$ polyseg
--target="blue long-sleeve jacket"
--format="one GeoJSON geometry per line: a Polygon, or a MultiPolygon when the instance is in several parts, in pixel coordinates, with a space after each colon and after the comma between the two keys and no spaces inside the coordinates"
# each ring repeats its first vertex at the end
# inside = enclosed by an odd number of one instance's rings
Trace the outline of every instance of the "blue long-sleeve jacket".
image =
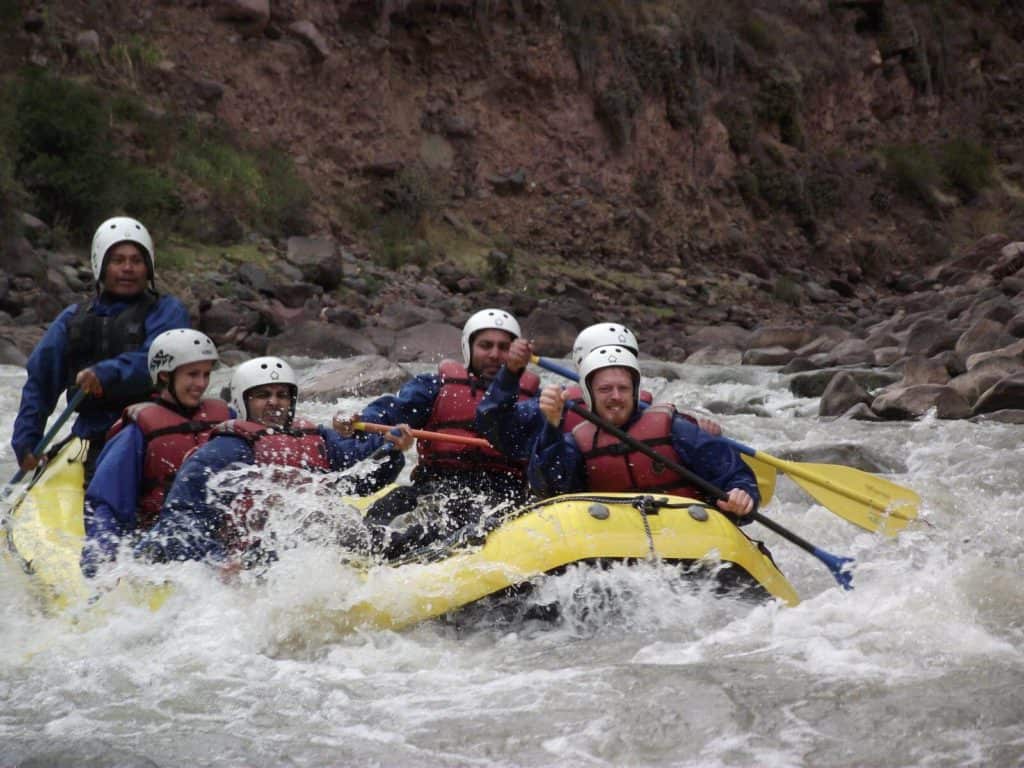
{"type": "MultiPolygon", "coordinates": [[[[98,563],[114,557],[121,538],[135,532],[138,524],[138,503],[141,495],[147,446],[142,430],[133,422],[128,422],[103,448],[98,458],[94,474],[86,490],[84,517],[86,540],[82,553],[82,566],[87,575],[92,575],[98,563]]],[[[234,410],[229,408],[230,418],[236,417],[234,410]]]]}
{"type": "MultiPolygon", "coordinates": [[[[742,459],[740,453],[725,439],[708,434],[686,419],[677,415],[672,419],[671,444],[679,463],[714,486],[726,492],[736,488],[746,491],[758,505],[760,497],[754,474],[742,459]]],[[[572,436],[545,422],[545,427],[534,443],[528,466],[528,478],[533,489],[538,495],[549,496],[586,490],[588,485],[582,452],[572,436]]],[[[622,428],[626,432],[641,415],[639,409],[622,428]]],[[[739,517],[740,524],[748,520],[739,517]]]]}
{"type": "MultiPolygon", "coordinates": [[[[68,371],[68,341],[67,324],[79,305],[73,304],[63,310],[51,324],[27,361],[27,378],[12,433],[11,445],[19,462],[35,447],[44,433],[47,420],[73,373],[68,371]]],[[[103,387],[104,395],[115,399],[120,391],[134,391],[150,382],[147,364],[148,347],[156,336],[167,330],[189,327],[188,311],[179,300],[163,294],[145,319],[146,339],[139,349],[91,365],[103,387]]],[[[73,434],[86,440],[104,434],[120,415],[120,408],[111,409],[97,408],[87,410],[79,414],[72,428],[73,434]]],[[[116,316],[130,306],[130,302],[102,297],[95,303],[92,311],[101,316],[116,316]]]]}
{"type": "MultiPolygon", "coordinates": [[[[231,435],[219,435],[197,450],[183,465],[173,483],[155,526],[143,535],[135,547],[135,555],[152,560],[221,560],[227,553],[220,535],[226,515],[238,491],[222,488],[208,489],[209,479],[223,470],[243,467],[255,463],[252,444],[242,437],[231,435]]],[[[318,431],[325,441],[327,457],[332,471],[345,469],[368,457],[385,444],[384,438],[377,435],[360,435],[344,438],[334,431],[320,426],[318,431]]],[[[398,451],[388,451],[377,466],[367,475],[353,478],[353,493],[365,495],[394,480],[404,466],[404,455],[398,451]]]]}
{"type": "Polygon", "coordinates": [[[539,408],[539,395],[520,400],[520,377],[502,366],[476,409],[474,429],[494,446],[509,458],[525,461],[529,458],[532,446],[547,424],[547,420],[539,408]]]}
{"type": "Polygon", "coordinates": [[[426,425],[441,388],[440,377],[432,372],[418,375],[402,386],[397,395],[385,395],[376,399],[363,408],[361,414],[363,422],[391,425],[406,424],[413,428],[421,428],[426,425]]]}

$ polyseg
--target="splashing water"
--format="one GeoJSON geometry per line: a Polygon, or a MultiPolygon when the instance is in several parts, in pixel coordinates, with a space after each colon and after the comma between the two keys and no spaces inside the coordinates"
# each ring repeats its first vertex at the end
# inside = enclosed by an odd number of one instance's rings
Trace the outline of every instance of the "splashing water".
{"type": "MultiPolygon", "coordinates": [[[[316,477],[284,492],[268,475],[245,480],[277,505],[269,518],[273,534],[288,542],[268,571],[230,586],[199,563],[156,567],[177,589],[156,613],[130,604],[109,606],[102,618],[41,614],[25,574],[7,558],[0,559],[0,695],[0,765],[196,765],[611,766],[1018,766],[1024,763],[1024,537],[1020,532],[1024,427],[937,420],[889,424],[816,420],[817,401],[790,396],[785,378],[767,369],[677,367],[681,378],[644,380],[659,400],[698,410],[712,404],[729,436],[769,454],[823,453],[844,445],[842,463],[872,462],[881,475],[921,493],[921,519],[893,540],[852,527],[783,477],[765,514],[828,551],[856,558],[854,592],[843,593],[820,562],[768,531],[751,525],[804,600],[795,608],[717,598],[706,588],[682,583],[664,566],[570,568],[556,578],[538,580],[516,614],[499,613],[426,623],[400,633],[338,627],[337,617],[371,588],[400,602],[404,584],[384,570],[366,579],[332,543],[357,524],[356,515],[336,503],[338,477],[316,477]]],[[[0,367],[6,471],[14,473],[7,443],[24,371],[0,367]]],[[[326,424],[335,411],[354,412],[369,399],[300,405],[303,415],[326,424]]],[[[119,561],[115,578],[142,567],[119,561]]]]}

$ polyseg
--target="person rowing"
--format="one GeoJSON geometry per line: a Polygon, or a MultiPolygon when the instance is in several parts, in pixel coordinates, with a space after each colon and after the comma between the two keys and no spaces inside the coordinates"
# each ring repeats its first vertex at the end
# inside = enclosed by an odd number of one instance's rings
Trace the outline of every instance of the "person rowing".
{"type": "Polygon", "coordinates": [[[121,540],[136,536],[154,525],[166,494],[187,454],[206,443],[214,427],[237,415],[222,399],[204,398],[218,355],[214,342],[203,333],[190,329],[174,329],[160,334],[150,346],[148,356],[150,376],[157,392],[151,399],[129,406],[110,430],[108,439],[98,459],[95,473],[86,490],[84,516],[86,539],[81,558],[83,574],[93,577],[102,563],[114,560],[121,540]]]}
{"type": "Polygon", "coordinates": [[[230,567],[264,561],[271,553],[272,545],[261,538],[264,516],[262,510],[254,509],[254,495],[237,484],[217,482],[223,472],[249,466],[268,469],[275,483],[284,489],[305,482],[305,473],[328,473],[348,469],[388,446],[396,447],[367,466],[367,471],[349,477],[351,493],[368,494],[395,480],[404,465],[403,451],[411,447],[412,438],[407,431],[383,436],[364,434],[343,436],[333,429],[296,417],[297,379],[293,368],[279,357],[260,357],[238,365],[230,381],[231,405],[239,415],[213,428],[210,439],[184,462],[169,491],[156,525],[142,537],[135,549],[137,555],[149,561],[211,560],[230,567]]]}
{"type": "MultiPolygon", "coordinates": [[[[524,460],[528,458],[532,445],[545,428],[546,420],[540,410],[538,398],[523,399],[518,396],[520,379],[527,370],[527,365],[533,358],[533,347],[527,340],[519,338],[512,343],[505,363],[478,407],[475,425],[478,431],[508,456],[524,460]]],[[[569,355],[577,369],[589,353],[596,349],[607,346],[617,346],[627,349],[635,356],[639,356],[639,343],[635,334],[625,324],[614,322],[601,322],[585,328],[577,335],[569,355]]],[[[563,412],[559,427],[564,432],[569,433],[584,419],[570,408],[573,403],[586,403],[581,386],[571,385],[565,391],[563,412]]],[[[721,434],[721,426],[713,420],[681,413],[681,417],[693,421],[703,430],[713,435],[721,434]]],[[[651,393],[641,389],[638,393],[638,406],[645,409],[654,399],[651,393]]]]}
{"type": "MultiPolygon", "coordinates": [[[[715,501],[718,508],[742,525],[745,517],[758,509],[759,493],[754,475],[742,459],[739,451],[726,439],[711,435],[680,415],[672,405],[653,405],[643,410],[637,406],[641,375],[638,361],[632,351],[620,346],[604,346],[590,352],[580,363],[580,381],[588,408],[636,441],[651,447],[669,462],[679,464],[716,487],[724,489],[726,498],[715,501]]],[[[533,491],[542,496],[588,491],[661,493],[696,498],[702,494],[678,473],[585,419],[568,434],[560,429],[567,396],[560,386],[547,386],[542,390],[538,405],[547,422],[536,442],[530,457],[528,475],[533,491]]]]}
{"type": "MultiPolygon", "coordinates": [[[[365,519],[380,540],[382,528],[399,517],[418,509],[422,500],[431,499],[431,510],[421,510],[420,521],[401,530],[386,530],[382,546],[385,557],[397,557],[412,547],[424,545],[459,528],[477,523],[485,513],[520,505],[528,496],[524,458],[510,458],[495,448],[436,439],[417,441],[419,460],[411,475],[412,484],[399,486],[370,507],[365,519]]],[[[358,421],[388,425],[404,425],[455,436],[481,437],[474,424],[478,405],[506,361],[511,346],[521,337],[521,327],[514,317],[502,309],[488,308],[472,314],[463,326],[461,340],[463,361],[444,360],[435,372],[421,374],[404,385],[396,395],[387,395],[370,402],[355,419],[338,418],[335,425],[345,431],[358,421]]],[[[529,372],[518,378],[515,399],[535,398],[540,378],[529,372]]]]}
{"type": "Polygon", "coordinates": [[[128,217],[114,217],[103,222],[96,230],[91,244],[91,262],[96,294],[91,301],[69,305],[53,321],[27,361],[27,375],[10,441],[21,471],[33,471],[45,458],[33,453],[61,394],[66,391],[69,404],[79,390],[88,394],[79,405],[71,433],[89,443],[84,463],[86,484],[90,480],[108,431],[126,406],[149,397],[153,387],[147,368],[147,354],[152,341],[166,330],[190,327],[188,311],[177,298],[155,292],[155,251],[151,235],[139,221],[128,217]]]}

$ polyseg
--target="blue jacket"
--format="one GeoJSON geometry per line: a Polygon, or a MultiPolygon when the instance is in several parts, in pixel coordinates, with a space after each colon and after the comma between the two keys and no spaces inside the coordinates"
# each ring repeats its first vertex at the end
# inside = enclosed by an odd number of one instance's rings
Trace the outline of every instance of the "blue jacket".
{"type": "MultiPolygon", "coordinates": [[[[86,543],[82,551],[82,567],[87,576],[93,576],[99,562],[114,559],[120,538],[136,531],[138,523],[137,511],[139,498],[141,494],[147,446],[142,430],[130,420],[103,448],[97,460],[95,472],[86,490],[84,516],[86,543]]],[[[236,416],[234,409],[228,409],[232,419],[236,416]]]]}
{"type": "MultiPolygon", "coordinates": [[[[680,464],[713,485],[726,492],[735,488],[745,490],[758,505],[760,498],[754,474],[742,459],[741,454],[725,439],[708,434],[686,419],[677,415],[672,419],[671,444],[680,464]]],[[[534,491],[543,496],[585,491],[588,487],[584,460],[580,449],[571,434],[562,432],[545,420],[545,427],[534,443],[528,466],[528,478],[534,491]]],[[[639,409],[621,429],[627,431],[640,415],[639,409]]],[[[750,519],[738,518],[741,523],[750,519]]]]}
{"type": "MultiPolygon", "coordinates": [[[[51,324],[27,361],[27,380],[23,387],[20,407],[13,427],[11,444],[18,462],[34,448],[44,434],[47,421],[73,373],[67,370],[67,324],[79,305],[73,304],[63,310],[51,324]]],[[[134,391],[150,382],[147,361],[149,345],[156,336],[167,330],[190,327],[188,311],[178,299],[163,294],[145,319],[146,340],[138,350],[98,362],[92,366],[103,387],[104,394],[115,398],[119,390],[134,391]]],[[[74,435],[86,439],[102,436],[120,415],[120,407],[110,409],[92,409],[79,415],[71,430],[74,435]]],[[[129,302],[101,297],[95,304],[93,312],[101,316],[115,316],[130,306],[129,302]]]]}
{"type": "MultiPolygon", "coordinates": [[[[135,547],[135,555],[152,560],[219,560],[225,557],[226,549],[220,537],[225,515],[235,498],[237,492],[219,487],[215,493],[208,493],[207,484],[212,476],[224,470],[252,465],[254,461],[253,445],[241,436],[219,434],[196,451],[183,465],[170,489],[156,525],[142,536],[135,547]]],[[[345,469],[370,456],[387,442],[379,435],[358,435],[344,439],[334,430],[319,427],[318,431],[324,440],[328,460],[333,471],[345,469]]],[[[398,451],[388,451],[380,463],[366,476],[352,478],[352,492],[361,495],[371,493],[396,478],[404,465],[404,455],[398,451]]]]}
{"type": "Polygon", "coordinates": [[[474,429],[509,458],[526,461],[529,457],[533,444],[544,430],[547,420],[539,408],[539,395],[520,401],[519,377],[502,366],[477,408],[474,429]]]}
{"type": "Polygon", "coordinates": [[[419,374],[404,385],[397,395],[386,395],[376,399],[362,409],[361,415],[364,422],[390,425],[407,424],[413,428],[422,428],[427,423],[441,388],[440,377],[435,373],[419,374]]]}

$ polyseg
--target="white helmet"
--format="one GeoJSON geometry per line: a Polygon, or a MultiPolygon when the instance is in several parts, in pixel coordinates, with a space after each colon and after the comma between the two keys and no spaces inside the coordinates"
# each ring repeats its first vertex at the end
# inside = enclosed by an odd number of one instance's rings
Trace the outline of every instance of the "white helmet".
{"type": "Polygon", "coordinates": [[[293,416],[298,387],[295,373],[291,366],[278,357],[258,357],[240,364],[233,373],[230,383],[230,404],[241,419],[248,419],[248,412],[244,396],[247,391],[255,387],[268,384],[286,384],[292,387],[292,416],[293,416]]]}
{"type": "Polygon", "coordinates": [[[114,217],[102,223],[95,232],[92,242],[91,253],[91,264],[95,282],[100,284],[106,254],[114,245],[124,242],[131,242],[140,247],[147,262],[150,280],[155,279],[154,249],[152,239],[147,229],[137,220],[127,217],[114,217]]]}
{"type": "Polygon", "coordinates": [[[623,346],[637,355],[639,354],[639,344],[633,332],[624,325],[616,323],[606,322],[589,326],[581,331],[577,336],[572,348],[571,357],[578,369],[584,358],[593,350],[599,347],[611,345],[623,346]]]}
{"type": "Polygon", "coordinates": [[[493,329],[504,331],[510,333],[514,339],[521,335],[521,330],[519,324],[513,316],[504,310],[490,308],[478,311],[467,320],[463,328],[461,343],[465,366],[471,366],[471,350],[472,338],[478,331],[493,329]]]}
{"type": "Polygon", "coordinates": [[[212,340],[201,332],[190,329],[172,329],[159,334],[151,343],[148,354],[148,366],[152,382],[156,386],[160,372],[172,372],[181,366],[200,361],[208,361],[217,362],[219,358],[217,350],[212,340]]]}
{"type": "Polygon", "coordinates": [[[593,409],[593,400],[589,379],[598,370],[611,367],[624,367],[631,370],[634,383],[634,406],[637,401],[641,374],[639,365],[636,355],[629,349],[619,346],[603,346],[594,350],[584,357],[579,366],[579,381],[582,386],[584,399],[589,409],[593,409]]]}

